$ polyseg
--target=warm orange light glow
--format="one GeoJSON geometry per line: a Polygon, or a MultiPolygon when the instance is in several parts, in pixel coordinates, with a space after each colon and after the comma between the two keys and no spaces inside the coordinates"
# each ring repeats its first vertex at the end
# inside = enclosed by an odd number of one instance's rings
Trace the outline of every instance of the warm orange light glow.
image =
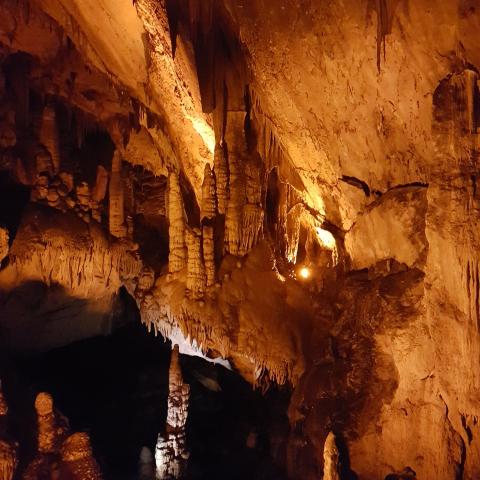
{"type": "Polygon", "coordinates": [[[299,272],[299,274],[303,279],[307,279],[309,278],[311,273],[309,268],[306,267],[302,267],[299,272]]]}

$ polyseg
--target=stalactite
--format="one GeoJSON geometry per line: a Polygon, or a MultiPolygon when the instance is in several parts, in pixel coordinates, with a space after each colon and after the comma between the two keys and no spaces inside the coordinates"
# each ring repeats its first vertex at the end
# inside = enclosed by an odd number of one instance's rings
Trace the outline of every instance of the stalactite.
{"type": "Polygon", "coordinates": [[[303,208],[301,204],[297,204],[289,211],[287,215],[286,228],[287,244],[286,255],[287,259],[290,263],[295,264],[297,256],[300,232],[301,218],[302,208],[303,208]]]}
{"type": "Polygon", "coordinates": [[[48,103],[43,110],[39,136],[40,143],[46,148],[50,155],[53,167],[54,174],[57,174],[60,170],[61,163],[60,150],[60,141],[55,108],[53,104],[48,103]]]}
{"type": "Polygon", "coordinates": [[[245,168],[246,178],[246,193],[247,203],[243,210],[242,239],[240,254],[244,255],[250,251],[257,243],[259,239],[263,225],[264,213],[261,203],[262,197],[261,166],[258,159],[250,159],[246,164],[245,168]]]}
{"type": "Polygon", "coordinates": [[[187,264],[187,290],[191,298],[196,299],[200,298],[203,296],[205,288],[205,268],[203,263],[201,243],[202,241],[200,229],[196,229],[186,228],[186,242],[188,255],[187,264]]]}
{"type": "Polygon", "coordinates": [[[98,164],[97,168],[95,184],[92,190],[91,194],[92,200],[98,203],[103,202],[106,196],[108,184],[108,171],[102,166],[98,164]]]}
{"type": "Polygon", "coordinates": [[[215,147],[214,156],[214,174],[216,186],[217,202],[218,213],[222,215],[226,213],[228,198],[228,191],[229,187],[228,182],[228,172],[227,161],[223,146],[218,142],[215,147]]]}
{"type": "Polygon", "coordinates": [[[206,276],[206,286],[210,287],[214,285],[216,281],[216,276],[214,254],[214,230],[212,226],[205,225],[202,227],[203,249],[203,257],[205,266],[206,276]]]}
{"type": "Polygon", "coordinates": [[[119,238],[124,238],[126,235],[126,228],[124,216],[124,197],[122,173],[122,159],[119,151],[117,150],[114,154],[112,161],[112,168],[109,192],[109,228],[112,235],[119,238]]]}
{"type": "Polygon", "coordinates": [[[227,124],[225,136],[227,149],[229,172],[229,195],[225,220],[225,240],[226,250],[233,255],[240,255],[242,242],[243,210],[245,202],[245,177],[242,168],[242,160],[246,151],[246,147],[244,133],[244,128],[245,112],[228,112],[227,117],[227,124]]]}
{"type": "Polygon", "coordinates": [[[178,272],[184,268],[186,264],[185,233],[185,220],[183,202],[180,189],[179,178],[177,173],[172,172],[169,176],[168,199],[169,234],[169,272],[174,273],[178,272]]]}
{"type": "Polygon", "coordinates": [[[339,455],[338,448],[336,444],[336,439],[334,434],[330,431],[325,441],[324,448],[324,471],[323,480],[340,480],[339,469],[339,455]]]}
{"type": "Polygon", "coordinates": [[[207,163],[204,170],[204,176],[202,186],[202,194],[201,215],[201,219],[213,219],[216,214],[216,203],[215,180],[211,169],[209,164],[207,163]]]}
{"type": "Polygon", "coordinates": [[[63,475],[67,478],[74,480],[102,480],[102,475],[100,469],[93,455],[89,435],[84,432],[79,432],[71,435],[64,442],[61,449],[61,456],[62,460],[60,468],[63,475]]]}
{"type": "Polygon", "coordinates": [[[54,411],[53,400],[49,393],[42,392],[37,395],[35,402],[35,407],[37,414],[37,446],[38,452],[46,454],[58,452],[68,430],[68,425],[65,419],[63,418],[54,411]]]}
{"type": "Polygon", "coordinates": [[[186,445],[185,428],[188,413],[189,385],[184,384],[179,362],[179,349],[176,345],[172,351],[169,374],[169,384],[168,407],[166,431],[165,436],[159,435],[158,437],[155,455],[157,475],[158,480],[182,478],[189,455],[186,445]]]}

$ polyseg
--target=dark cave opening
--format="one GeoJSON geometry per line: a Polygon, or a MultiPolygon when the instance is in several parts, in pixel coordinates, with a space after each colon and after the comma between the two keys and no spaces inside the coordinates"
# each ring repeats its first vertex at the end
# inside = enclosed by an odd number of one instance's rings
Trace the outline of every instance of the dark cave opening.
{"type": "MultiPolygon", "coordinates": [[[[164,427],[167,413],[168,373],[171,345],[160,338],[147,334],[140,322],[131,322],[117,330],[110,336],[90,338],[38,355],[16,359],[17,372],[31,392],[29,408],[23,401],[29,420],[34,419],[33,403],[34,393],[41,391],[51,392],[56,406],[70,420],[71,431],[87,431],[90,435],[95,455],[107,480],[138,480],[138,462],[142,447],[147,446],[154,454],[157,435],[164,427]]],[[[190,385],[189,417],[187,423],[187,442],[190,455],[186,479],[241,479],[245,478],[272,479],[284,479],[282,469],[275,466],[272,456],[282,459],[288,430],[288,420],[285,414],[289,396],[287,392],[273,389],[265,395],[255,390],[236,373],[197,357],[181,356],[181,364],[185,382],[190,385]]],[[[35,440],[31,438],[23,445],[33,445],[35,440]]],[[[24,431],[33,434],[31,428],[24,431]]]]}

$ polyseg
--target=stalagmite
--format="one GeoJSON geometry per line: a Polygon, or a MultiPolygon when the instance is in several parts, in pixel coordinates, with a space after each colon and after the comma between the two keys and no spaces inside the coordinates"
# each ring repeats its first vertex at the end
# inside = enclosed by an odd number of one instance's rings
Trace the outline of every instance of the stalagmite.
{"type": "Polygon", "coordinates": [[[203,225],[202,229],[203,247],[203,258],[205,267],[206,279],[206,286],[210,287],[214,285],[216,280],[215,261],[214,256],[214,230],[212,226],[203,225]]]}
{"type": "Polygon", "coordinates": [[[169,176],[168,200],[169,234],[169,272],[174,273],[178,272],[184,268],[186,264],[186,259],[187,255],[185,247],[185,221],[183,203],[180,188],[178,173],[171,172],[169,176]]]}
{"type": "Polygon", "coordinates": [[[122,173],[122,159],[119,151],[116,150],[112,159],[112,168],[109,192],[109,228],[112,235],[118,238],[125,238],[127,231],[124,218],[124,197],[122,173]]]}
{"type": "Polygon", "coordinates": [[[201,243],[202,243],[201,233],[199,229],[195,229],[187,228],[185,237],[186,241],[188,255],[187,260],[187,289],[191,298],[196,299],[200,298],[203,296],[205,288],[205,268],[203,263],[201,243]]]}
{"type": "Polygon", "coordinates": [[[61,473],[67,478],[74,480],[101,480],[102,477],[100,469],[93,455],[88,433],[81,432],[75,433],[68,437],[63,444],[61,450],[61,456],[62,460],[61,467],[61,473]]]}
{"type": "Polygon", "coordinates": [[[12,480],[17,466],[17,444],[8,438],[7,423],[8,405],[4,397],[0,381],[0,480],[12,480]]]}
{"type": "Polygon", "coordinates": [[[213,219],[216,214],[216,205],[215,180],[211,169],[209,164],[207,163],[204,170],[204,176],[202,186],[202,194],[201,215],[201,219],[213,219]]]}
{"type": "Polygon", "coordinates": [[[228,171],[227,162],[223,145],[217,142],[214,152],[214,173],[216,189],[218,213],[223,215],[226,213],[228,197],[228,171]]]}
{"type": "Polygon", "coordinates": [[[40,453],[53,453],[57,452],[68,430],[67,421],[54,411],[53,400],[50,394],[42,392],[37,395],[35,402],[35,407],[37,414],[37,448],[40,453]]]}
{"type": "Polygon", "coordinates": [[[151,451],[148,447],[142,447],[140,454],[138,466],[138,480],[155,480],[155,467],[153,455],[151,451]]]}
{"type": "Polygon", "coordinates": [[[325,441],[324,448],[324,471],[323,480],[340,480],[339,469],[339,454],[334,433],[330,431],[325,441]]]}
{"type": "Polygon", "coordinates": [[[55,107],[50,103],[45,106],[43,110],[39,138],[40,142],[48,151],[50,155],[53,168],[53,173],[56,174],[59,172],[61,163],[60,156],[60,144],[55,107]]]}
{"type": "Polygon", "coordinates": [[[186,465],[189,455],[186,447],[185,428],[188,413],[189,385],[184,384],[179,361],[179,349],[176,345],[172,351],[169,374],[169,388],[166,436],[159,435],[158,437],[155,455],[156,465],[156,480],[173,479],[182,478],[185,471],[186,465]]]}
{"type": "Polygon", "coordinates": [[[0,480],[12,480],[16,469],[17,463],[17,454],[15,446],[9,442],[0,439],[0,480]]]}
{"type": "Polygon", "coordinates": [[[229,194],[225,222],[225,243],[227,251],[233,255],[241,255],[243,216],[243,209],[245,202],[245,177],[242,168],[242,159],[246,151],[244,132],[244,128],[245,112],[228,112],[227,117],[226,140],[229,170],[229,194]]]}

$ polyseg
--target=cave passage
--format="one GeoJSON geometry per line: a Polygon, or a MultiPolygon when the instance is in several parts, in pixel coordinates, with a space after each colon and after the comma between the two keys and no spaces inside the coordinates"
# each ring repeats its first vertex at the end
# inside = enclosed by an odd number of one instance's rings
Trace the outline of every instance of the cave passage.
{"type": "MultiPolygon", "coordinates": [[[[171,348],[170,343],[146,333],[142,325],[137,322],[125,325],[109,336],[91,338],[35,356],[16,359],[17,372],[31,396],[32,392],[45,391],[52,393],[56,406],[69,420],[72,431],[85,431],[90,434],[94,453],[107,480],[137,480],[139,476],[139,458],[142,447],[147,446],[153,453],[158,434],[164,427],[167,414],[168,372],[171,348]]],[[[190,385],[189,417],[187,423],[187,443],[190,453],[187,478],[204,479],[283,478],[283,473],[273,466],[269,437],[271,428],[279,429],[281,424],[288,432],[288,421],[284,413],[289,392],[273,391],[265,398],[235,373],[199,358],[182,356],[181,363],[185,381],[190,385]]],[[[33,446],[35,442],[30,438],[27,443],[33,446]]],[[[278,438],[286,432],[277,432],[278,438]]],[[[31,411],[28,418],[35,417],[31,411]]]]}

